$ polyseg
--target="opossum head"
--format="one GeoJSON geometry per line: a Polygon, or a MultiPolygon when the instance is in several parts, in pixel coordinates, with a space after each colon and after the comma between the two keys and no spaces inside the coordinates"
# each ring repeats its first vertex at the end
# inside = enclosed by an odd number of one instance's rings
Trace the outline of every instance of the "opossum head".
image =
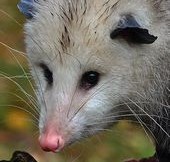
{"type": "MultiPolygon", "coordinates": [[[[132,114],[134,110],[127,109],[129,101],[131,103],[131,98],[149,89],[151,73],[155,60],[165,53],[162,47],[166,47],[166,26],[160,19],[158,11],[159,6],[158,1],[140,0],[67,0],[40,0],[31,2],[35,4],[29,6],[29,14],[27,14],[28,21],[25,26],[26,40],[26,47],[31,69],[37,85],[37,96],[39,100],[41,109],[39,122],[40,136],[40,145],[46,151],[56,151],[60,150],[65,146],[82,138],[93,134],[107,127],[112,123],[116,122],[117,118],[126,112],[128,114],[132,114]]],[[[19,9],[25,13],[22,9],[22,4],[19,9]]]]}

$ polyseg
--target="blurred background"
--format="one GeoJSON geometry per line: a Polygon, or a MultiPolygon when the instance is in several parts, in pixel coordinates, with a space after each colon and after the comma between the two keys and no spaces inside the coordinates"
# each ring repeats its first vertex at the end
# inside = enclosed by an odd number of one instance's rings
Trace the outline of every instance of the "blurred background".
{"type": "Polygon", "coordinates": [[[35,108],[36,100],[34,93],[33,83],[30,76],[24,52],[24,47],[23,24],[25,20],[23,15],[19,13],[17,6],[18,0],[0,0],[0,160],[9,159],[14,151],[19,150],[28,152],[34,156],[38,162],[115,162],[121,162],[126,159],[131,158],[138,158],[153,155],[154,151],[152,143],[144,131],[136,126],[131,124],[126,121],[118,123],[111,131],[105,132],[92,138],[84,140],[69,147],[62,152],[57,154],[45,153],[40,149],[37,141],[38,135],[38,126],[36,118],[38,118],[37,108],[35,108]]]}

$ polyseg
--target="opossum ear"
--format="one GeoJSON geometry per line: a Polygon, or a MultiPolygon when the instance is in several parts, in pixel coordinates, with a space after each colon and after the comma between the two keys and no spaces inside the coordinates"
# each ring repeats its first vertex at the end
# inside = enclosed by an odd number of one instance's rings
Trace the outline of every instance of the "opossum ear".
{"type": "Polygon", "coordinates": [[[120,21],[116,29],[112,32],[111,31],[110,37],[113,39],[117,38],[118,36],[122,37],[127,40],[134,43],[143,44],[150,44],[154,42],[157,38],[157,37],[150,34],[149,33],[148,29],[145,29],[140,26],[133,16],[129,15],[125,15],[120,21]]]}
{"type": "Polygon", "coordinates": [[[36,4],[38,0],[21,0],[18,4],[17,6],[21,13],[23,13],[27,19],[29,19],[33,18],[34,15],[36,11],[35,6],[35,2],[36,4]]]}

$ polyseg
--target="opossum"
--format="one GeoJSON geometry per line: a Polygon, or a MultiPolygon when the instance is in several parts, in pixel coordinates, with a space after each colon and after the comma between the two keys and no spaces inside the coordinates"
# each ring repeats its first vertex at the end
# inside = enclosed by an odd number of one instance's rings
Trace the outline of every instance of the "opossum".
{"type": "Polygon", "coordinates": [[[40,112],[39,125],[40,135],[39,139],[40,145],[44,151],[58,152],[68,145],[73,143],[85,137],[90,136],[111,126],[120,119],[126,119],[138,121],[151,135],[155,140],[155,145],[158,158],[161,162],[170,159],[170,59],[169,55],[170,45],[169,43],[170,39],[170,0],[22,0],[18,5],[21,12],[25,14],[27,20],[24,28],[25,34],[26,51],[32,74],[35,80],[37,87],[37,96],[40,106],[40,112]]]}

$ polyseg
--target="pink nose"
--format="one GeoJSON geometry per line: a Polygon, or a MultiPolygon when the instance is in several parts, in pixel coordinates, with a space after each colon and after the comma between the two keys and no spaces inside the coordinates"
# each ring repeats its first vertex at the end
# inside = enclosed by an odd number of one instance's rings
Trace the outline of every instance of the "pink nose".
{"type": "Polygon", "coordinates": [[[42,134],[39,138],[39,142],[42,149],[47,152],[57,152],[61,150],[64,146],[64,142],[63,138],[59,135],[54,133],[49,133],[47,134],[42,134]]]}

